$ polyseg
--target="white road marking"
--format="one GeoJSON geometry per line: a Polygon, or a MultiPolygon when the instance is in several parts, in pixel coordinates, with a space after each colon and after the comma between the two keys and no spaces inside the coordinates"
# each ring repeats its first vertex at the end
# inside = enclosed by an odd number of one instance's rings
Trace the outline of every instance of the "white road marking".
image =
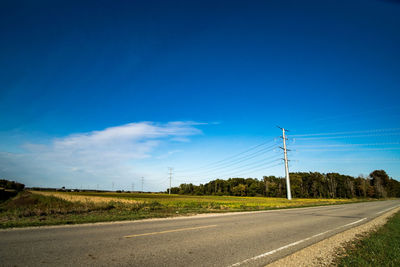
{"type": "Polygon", "coordinates": [[[357,221],[344,225],[337,228],[335,229],[337,229],[349,226],[355,224],[356,224],[362,221],[367,219],[368,218],[364,218],[362,219],[361,219],[357,221]]]}
{"type": "Polygon", "coordinates": [[[395,207],[391,207],[382,211],[376,213],[376,214],[380,214],[390,210],[399,206],[393,206],[395,207]]]}
{"type": "Polygon", "coordinates": [[[333,230],[329,230],[324,232],[311,236],[313,237],[317,237],[325,234],[332,231],[333,230]]]}
{"type": "Polygon", "coordinates": [[[297,245],[306,241],[312,238],[313,237],[308,237],[310,238],[303,239],[287,245],[276,249],[262,254],[245,260],[241,262],[239,262],[229,266],[230,267],[239,266],[246,263],[262,258],[266,256],[271,255],[281,250],[297,245]]]}
{"type": "Polygon", "coordinates": [[[322,232],[298,241],[289,244],[281,247],[262,254],[256,256],[237,263],[231,265],[228,267],[233,267],[242,265],[273,254],[277,252],[285,249],[299,244],[309,240],[316,237],[320,236],[338,229],[346,227],[352,225],[356,224],[367,219],[368,218],[364,218],[342,226],[337,227],[333,229],[322,232]]]}

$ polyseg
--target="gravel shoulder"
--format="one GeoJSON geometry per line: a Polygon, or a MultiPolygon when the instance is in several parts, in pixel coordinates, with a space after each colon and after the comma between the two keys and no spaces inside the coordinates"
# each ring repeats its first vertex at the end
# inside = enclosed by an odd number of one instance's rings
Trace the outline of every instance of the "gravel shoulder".
{"type": "Polygon", "coordinates": [[[294,253],[286,257],[267,265],[269,267],[279,267],[283,266],[287,267],[294,266],[292,267],[327,266],[332,266],[334,260],[341,251],[343,251],[345,244],[364,234],[375,230],[385,224],[390,217],[400,210],[399,206],[370,221],[362,225],[350,229],[319,242],[294,253]]]}

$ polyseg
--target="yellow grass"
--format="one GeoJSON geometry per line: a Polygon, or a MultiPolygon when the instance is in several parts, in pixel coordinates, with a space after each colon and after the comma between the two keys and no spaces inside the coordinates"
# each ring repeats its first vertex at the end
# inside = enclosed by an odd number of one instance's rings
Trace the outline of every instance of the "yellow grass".
{"type": "Polygon", "coordinates": [[[32,193],[58,197],[73,202],[78,201],[83,202],[87,201],[96,202],[119,202],[128,204],[143,203],[150,203],[155,201],[166,207],[175,208],[203,209],[212,210],[259,210],[281,208],[325,205],[355,202],[362,201],[357,199],[296,199],[288,200],[284,198],[249,197],[223,196],[200,196],[146,193],[137,193],[89,192],[54,192],[32,191],[32,193]]]}
{"type": "Polygon", "coordinates": [[[29,191],[32,193],[47,196],[52,196],[65,200],[75,202],[95,202],[93,203],[116,202],[134,204],[139,203],[143,203],[143,201],[139,201],[137,200],[112,197],[92,196],[79,195],[71,194],[66,192],[62,192],[40,191],[29,191]]]}

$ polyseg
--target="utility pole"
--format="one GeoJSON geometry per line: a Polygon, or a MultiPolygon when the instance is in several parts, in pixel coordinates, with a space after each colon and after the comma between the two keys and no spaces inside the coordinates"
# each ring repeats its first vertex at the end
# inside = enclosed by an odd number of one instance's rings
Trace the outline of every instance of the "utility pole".
{"type": "Polygon", "coordinates": [[[171,186],[172,176],[172,172],[173,168],[169,167],[168,166],[169,172],[169,194],[171,194],[171,186]]]}
{"type": "Polygon", "coordinates": [[[132,190],[132,194],[134,191],[134,183],[131,184],[132,190]]]}
{"type": "Polygon", "coordinates": [[[277,128],[283,129],[282,130],[282,137],[281,137],[283,140],[283,149],[281,146],[281,148],[284,152],[285,169],[286,175],[286,179],[287,195],[287,199],[290,200],[292,199],[291,192],[290,182],[288,164],[287,154],[286,141],[287,139],[285,135],[285,129],[280,127],[277,128]]]}
{"type": "Polygon", "coordinates": [[[141,177],[142,193],[143,191],[144,177],[141,177]]]}

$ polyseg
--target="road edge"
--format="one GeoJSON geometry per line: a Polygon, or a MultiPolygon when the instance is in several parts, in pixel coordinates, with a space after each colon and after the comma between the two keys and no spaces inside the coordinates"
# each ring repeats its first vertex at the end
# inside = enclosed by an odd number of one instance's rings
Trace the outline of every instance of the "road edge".
{"type": "Polygon", "coordinates": [[[323,240],[311,245],[283,258],[266,265],[269,267],[279,267],[283,266],[288,267],[293,267],[326,266],[331,266],[337,255],[337,252],[343,248],[345,244],[354,240],[360,235],[373,231],[384,225],[390,217],[400,210],[400,206],[398,206],[386,212],[361,225],[352,228],[323,240]]]}

